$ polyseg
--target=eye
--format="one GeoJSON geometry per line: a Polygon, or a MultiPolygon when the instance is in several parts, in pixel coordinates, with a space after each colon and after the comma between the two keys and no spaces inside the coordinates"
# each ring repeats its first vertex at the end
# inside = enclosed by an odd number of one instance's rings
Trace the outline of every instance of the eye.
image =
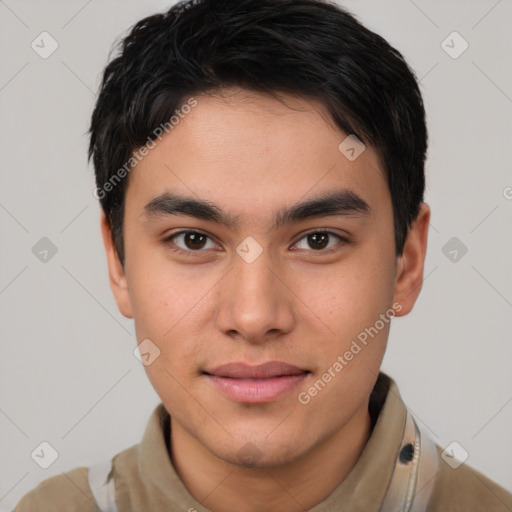
{"type": "Polygon", "coordinates": [[[320,231],[316,230],[305,235],[295,244],[296,248],[304,250],[323,251],[326,249],[330,249],[340,241],[347,242],[349,241],[347,239],[335,233],[327,231],[320,231]],[[305,244],[301,242],[305,240],[305,244]]]}
{"type": "Polygon", "coordinates": [[[174,234],[166,238],[164,242],[171,242],[177,247],[176,251],[181,252],[200,252],[204,249],[215,249],[217,245],[210,237],[203,233],[196,231],[189,230],[187,231],[182,231],[174,234]]]}
{"type": "MultiPolygon", "coordinates": [[[[212,249],[216,249],[218,246],[209,236],[201,232],[192,230],[188,230],[175,233],[166,238],[164,242],[173,244],[172,250],[182,254],[190,255],[212,249]]],[[[316,252],[328,252],[341,241],[348,244],[348,240],[342,236],[329,231],[316,230],[306,234],[294,245],[294,249],[305,250],[316,252]]]]}

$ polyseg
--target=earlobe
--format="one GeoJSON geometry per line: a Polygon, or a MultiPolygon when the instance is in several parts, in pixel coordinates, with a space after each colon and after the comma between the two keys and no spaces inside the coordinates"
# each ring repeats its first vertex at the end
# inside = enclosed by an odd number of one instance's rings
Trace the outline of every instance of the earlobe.
{"type": "Polygon", "coordinates": [[[412,309],[417,299],[422,288],[428,233],[430,217],[430,208],[426,203],[422,203],[418,214],[413,224],[409,230],[402,253],[398,259],[397,264],[397,271],[395,285],[394,302],[400,303],[402,308],[397,316],[402,316],[408,314],[412,309]]]}
{"type": "Polygon", "coordinates": [[[128,318],[133,318],[132,309],[126,275],[113,241],[111,227],[105,216],[104,212],[102,212],[100,222],[101,230],[106,254],[110,285],[112,291],[119,309],[122,315],[128,318]]]}

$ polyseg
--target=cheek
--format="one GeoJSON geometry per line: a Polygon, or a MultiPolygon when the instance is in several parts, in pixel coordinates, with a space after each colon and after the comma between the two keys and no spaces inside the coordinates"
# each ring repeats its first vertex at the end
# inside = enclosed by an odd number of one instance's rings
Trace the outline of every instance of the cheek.
{"type": "Polygon", "coordinates": [[[393,261],[391,257],[385,258],[374,247],[359,255],[331,268],[327,274],[319,269],[314,273],[304,272],[297,281],[297,294],[309,308],[303,308],[310,319],[311,336],[317,339],[320,350],[310,346],[316,353],[317,367],[321,374],[330,369],[337,376],[329,387],[331,391],[325,394],[335,400],[339,390],[346,386],[357,386],[363,374],[369,378],[367,385],[371,387],[372,376],[377,375],[385,351],[391,321],[395,313],[391,309],[393,297],[393,261]],[[337,369],[343,368],[340,372],[331,367],[338,361],[337,369]],[[343,361],[337,360],[340,355],[343,361]]]}
{"type": "Polygon", "coordinates": [[[160,353],[154,364],[145,367],[149,377],[153,381],[172,379],[166,371],[183,379],[185,372],[194,372],[192,367],[183,364],[183,361],[195,361],[201,354],[202,348],[200,342],[205,336],[204,330],[209,317],[208,310],[211,306],[207,292],[212,288],[211,275],[195,279],[165,262],[154,261],[131,269],[129,282],[136,336],[139,343],[143,340],[148,339],[157,346],[160,353]]]}
{"type": "Polygon", "coordinates": [[[363,256],[346,263],[331,267],[328,272],[320,268],[297,274],[294,278],[294,289],[303,302],[305,310],[309,309],[308,316],[315,314],[323,324],[325,330],[329,332],[328,326],[338,336],[345,338],[354,334],[357,330],[374,323],[377,318],[389,308],[393,297],[393,288],[392,269],[382,261],[371,261],[363,256]]]}
{"type": "Polygon", "coordinates": [[[130,284],[130,291],[135,325],[138,341],[142,338],[148,338],[156,340],[161,340],[165,338],[167,332],[171,329],[180,311],[180,301],[175,287],[170,286],[166,286],[165,282],[156,280],[147,275],[140,279],[135,278],[130,284]],[[173,307],[169,307],[172,303],[173,307]]]}
{"type": "Polygon", "coordinates": [[[204,338],[199,331],[197,316],[202,313],[198,304],[194,309],[188,301],[182,299],[180,294],[165,286],[154,286],[139,290],[136,312],[134,316],[137,341],[148,339],[155,345],[158,356],[150,365],[143,366],[152,385],[158,394],[168,407],[174,408],[183,406],[187,398],[186,383],[192,382],[197,376],[197,366],[195,362],[201,354],[200,340],[204,338]]]}
{"type": "Polygon", "coordinates": [[[208,289],[209,283],[207,279],[197,281],[188,269],[184,271],[177,268],[159,254],[155,255],[153,251],[138,250],[133,252],[130,264],[127,269],[128,282],[135,324],[137,331],[137,340],[142,336],[163,340],[168,338],[180,323],[181,319],[195,313],[195,309],[208,289]]]}

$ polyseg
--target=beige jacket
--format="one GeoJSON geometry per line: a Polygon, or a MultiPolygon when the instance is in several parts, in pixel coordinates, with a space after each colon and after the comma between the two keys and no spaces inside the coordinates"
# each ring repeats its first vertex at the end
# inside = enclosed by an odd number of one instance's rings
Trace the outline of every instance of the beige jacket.
{"type": "MultiPolygon", "coordinates": [[[[371,411],[376,422],[371,435],[358,461],[348,476],[332,493],[309,512],[377,512],[387,510],[398,512],[406,510],[399,489],[406,489],[410,474],[414,476],[415,459],[409,448],[415,444],[405,445],[405,433],[412,418],[401,399],[395,382],[381,372],[372,394],[371,411]],[[399,476],[401,471],[407,473],[407,478],[399,476]]],[[[115,455],[112,461],[113,490],[117,512],[139,512],[188,511],[209,512],[188,491],[173,468],[166,441],[169,437],[170,418],[163,404],[159,404],[151,415],[141,442],[115,455]]],[[[432,474],[422,482],[418,481],[409,491],[419,504],[421,496],[428,502],[426,512],[512,512],[512,494],[505,490],[465,464],[453,469],[441,456],[442,449],[430,442],[436,465],[432,474]]],[[[99,512],[88,479],[89,467],[79,467],[65,473],[46,479],[19,501],[13,512],[99,512]]],[[[409,510],[415,510],[414,503],[409,510]]]]}

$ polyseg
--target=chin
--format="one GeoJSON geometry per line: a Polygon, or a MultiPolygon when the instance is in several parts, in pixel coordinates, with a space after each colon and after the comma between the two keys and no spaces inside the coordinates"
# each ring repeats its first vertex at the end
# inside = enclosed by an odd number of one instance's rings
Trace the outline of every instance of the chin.
{"type": "Polygon", "coordinates": [[[288,445],[280,445],[270,444],[263,439],[261,443],[253,442],[242,442],[239,449],[235,451],[232,450],[232,446],[226,447],[226,451],[217,448],[211,452],[217,457],[230,464],[247,468],[255,468],[268,469],[278,467],[289,464],[300,458],[304,453],[304,445],[301,444],[302,451],[298,454],[297,449],[297,443],[288,443],[288,445]]]}

